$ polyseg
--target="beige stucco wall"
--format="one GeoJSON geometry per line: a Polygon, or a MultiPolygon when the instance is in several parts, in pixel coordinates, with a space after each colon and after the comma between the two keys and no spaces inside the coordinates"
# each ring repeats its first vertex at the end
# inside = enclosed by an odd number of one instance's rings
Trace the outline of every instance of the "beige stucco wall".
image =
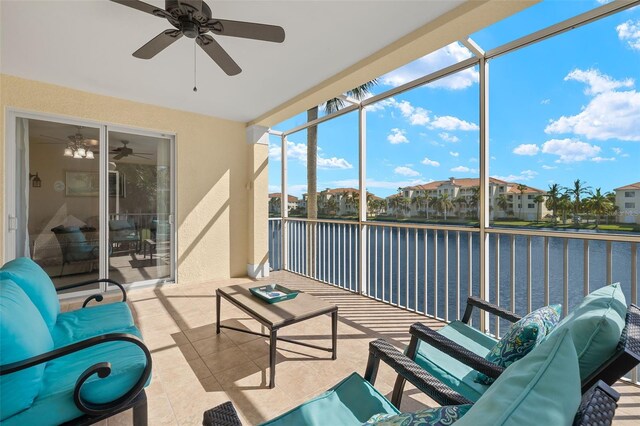
{"type": "MultiPolygon", "coordinates": [[[[257,247],[248,233],[249,188],[254,187],[247,172],[256,154],[253,145],[247,144],[244,123],[236,122],[98,95],[2,74],[0,78],[0,132],[1,136],[0,159],[3,200],[5,186],[4,179],[5,113],[10,108],[92,120],[176,134],[177,221],[178,241],[177,249],[179,282],[197,282],[245,275],[250,254],[248,246],[257,247]]],[[[5,213],[3,203],[0,223],[4,228],[5,213]]],[[[264,232],[266,240],[266,213],[264,213],[264,232]]],[[[255,161],[266,161],[266,154],[262,153],[263,158],[255,161]]],[[[251,253],[252,258],[261,257],[256,253],[251,253]]]]}

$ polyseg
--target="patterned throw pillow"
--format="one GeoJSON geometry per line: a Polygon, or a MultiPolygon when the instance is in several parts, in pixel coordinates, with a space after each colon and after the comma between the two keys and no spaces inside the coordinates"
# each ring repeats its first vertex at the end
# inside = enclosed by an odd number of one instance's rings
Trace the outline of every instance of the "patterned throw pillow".
{"type": "Polygon", "coordinates": [[[468,405],[448,406],[426,409],[411,413],[410,412],[397,414],[377,414],[371,417],[363,426],[368,426],[372,425],[381,426],[449,426],[460,418],[473,406],[469,403],[468,405]]]}
{"type": "MultiPolygon", "coordinates": [[[[545,338],[552,330],[559,321],[562,308],[563,307],[559,304],[542,307],[530,313],[512,325],[500,341],[498,341],[485,358],[489,361],[503,367],[507,367],[525,356],[545,338]]],[[[494,379],[478,372],[475,381],[482,384],[489,385],[493,383],[494,379]]]]}

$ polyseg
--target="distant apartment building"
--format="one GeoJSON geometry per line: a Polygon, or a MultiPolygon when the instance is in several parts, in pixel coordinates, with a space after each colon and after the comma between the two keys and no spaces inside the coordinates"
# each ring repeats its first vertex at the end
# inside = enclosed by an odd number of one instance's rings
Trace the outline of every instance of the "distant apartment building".
{"type": "Polygon", "coordinates": [[[618,221],[622,223],[633,223],[640,224],[640,182],[631,184],[614,189],[615,195],[615,204],[618,209],[618,221]]]}
{"type": "MultiPolygon", "coordinates": [[[[387,197],[388,213],[392,215],[397,214],[405,216],[421,216],[428,217],[433,215],[462,218],[467,217],[478,217],[479,191],[479,178],[458,178],[452,177],[448,180],[435,181],[424,184],[402,188],[400,193],[387,197]],[[447,198],[450,203],[444,212],[442,198],[447,198]],[[397,203],[394,198],[401,196],[405,202],[397,203]]],[[[546,192],[532,187],[493,178],[489,178],[489,189],[490,219],[512,217],[516,217],[525,220],[540,220],[550,213],[544,203],[546,192]]]]}
{"type": "MultiPolygon", "coordinates": [[[[360,190],[353,188],[327,188],[317,192],[318,213],[321,215],[336,216],[357,216],[360,200],[360,190]]],[[[370,209],[369,214],[375,213],[380,214],[386,210],[386,204],[383,199],[371,193],[367,193],[368,200],[370,203],[370,209]]],[[[298,204],[305,207],[308,199],[308,195],[306,192],[298,204]]]]}
{"type": "MultiPolygon", "coordinates": [[[[267,196],[269,197],[269,215],[272,216],[280,215],[281,211],[281,205],[282,193],[271,193],[267,196]]],[[[299,201],[298,197],[292,195],[288,195],[288,204],[287,202],[288,212],[294,209],[298,208],[299,201]]]]}

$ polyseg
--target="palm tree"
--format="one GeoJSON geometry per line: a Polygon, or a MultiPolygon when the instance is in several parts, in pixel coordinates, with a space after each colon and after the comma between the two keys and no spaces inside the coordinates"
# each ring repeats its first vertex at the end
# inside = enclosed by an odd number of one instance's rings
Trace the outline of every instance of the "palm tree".
{"type": "Polygon", "coordinates": [[[508,216],[508,212],[509,204],[507,197],[503,194],[499,194],[496,198],[496,206],[500,209],[505,213],[505,217],[508,216]]]}
{"type": "Polygon", "coordinates": [[[458,215],[460,218],[461,214],[461,210],[467,205],[467,201],[466,197],[462,196],[459,196],[452,200],[452,203],[456,205],[458,209],[458,215]]]}
{"type": "Polygon", "coordinates": [[[279,214],[281,209],[281,205],[280,203],[281,197],[274,197],[270,198],[269,203],[269,213],[273,213],[275,215],[279,214]]]}
{"type": "Polygon", "coordinates": [[[595,229],[599,229],[599,221],[601,216],[607,214],[612,210],[613,206],[610,201],[605,194],[601,194],[601,188],[596,188],[595,192],[585,201],[586,206],[595,214],[596,218],[596,224],[595,229]]]}
{"type": "Polygon", "coordinates": [[[586,182],[581,182],[581,179],[575,179],[573,188],[568,188],[567,193],[574,197],[573,204],[574,217],[573,219],[576,223],[578,220],[578,214],[581,207],[581,196],[585,195],[590,193],[591,187],[586,186],[586,182]]]}
{"type": "Polygon", "coordinates": [[[445,222],[447,219],[447,211],[452,209],[455,207],[454,206],[451,199],[449,198],[449,194],[445,193],[443,193],[436,201],[436,208],[442,212],[443,212],[445,222]]]}
{"type": "Polygon", "coordinates": [[[337,214],[339,205],[336,199],[336,196],[330,196],[332,197],[328,199],[326,203],[327,211],[328,214],[331,214],[335,216],[337,214]]]}
{"type": "MultiPolygon", "coordinates": [[[[307,129],[307,178],[308,206],[307,210],[309,219],[317,219],[317,126],[312,126],[307,129]]],[[[346,95],[357,100],[362,100],[371,93],[371,89],[377,84],[377,78],[346,92],[346,95]]],[[[344,100],[338,98],[334,98],[326,101],[323,106],[328,115],[337,111],[345,106],[344,100]]],[[[319,106],[315,106],[307,111],[307,123],[318,118],[319,106]]]]}
{"type": "Polygon", "coordinates": [[[566,218],[567,212],[571,210],[573,206],[570,197],[571,196],[567,193],[563,193],[558,200],[556,208],[562,213],[562,220],[564,225],[566,225],[566,218]]]}
{"type": "Polygon", "coordinates": [[[545,196],[541,194],[539,194],[535,196],[534,201],[535,202],[537,203],[537,218],[536,216],[537,221],[542,219],[541,216],[541,207],[543,202],[544,204],[545,200],[545,196]]]}
{"type": "Polygon", "coordinates": [[[558,204],[561,194],[561,188],[558,184],[554,183],[555,184],[549,185],[549,189],[547,192],[547,196],[546,207],[552,211],[552,217],[554,226],[557,222],[556,210],[558,209],[558,204]]]}
{"type": "Polygon", "coordinates": [[[527,186],[522,184],[518,184],[517,187],[517,189],[520,193],[519,215],[520,219],[523,219],[522,214],[522,210],[524,202],[524,197],[523,199],[524,193],[528,188],[527,186]]]}
{"type": "Polygon", "coordinates": [[[471,188],[472,193],[469,202],[470,205],[472,205],[476,206],[476,211],[478,219],[480,215],[479,211],[480,207],[479,203],[480,199],[480,190],[479,186],[475,186],[471,188]]]}

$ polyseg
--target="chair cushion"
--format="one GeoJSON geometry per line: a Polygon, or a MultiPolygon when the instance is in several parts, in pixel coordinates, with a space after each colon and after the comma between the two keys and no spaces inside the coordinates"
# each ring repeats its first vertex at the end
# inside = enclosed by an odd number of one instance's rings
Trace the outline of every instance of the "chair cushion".
{"type": "MultiPolygon", "coordinates": [[[[17,425],[57,425],[74,419],[82,415],[73,402],[73,393],[76,380],[89,367],[99,362],[110,362],[112,366],[112,373],[104,379],[100,379],[95,375],[86,381],[81,390],[81,396],[87,401],[93,403],[107,403],[125,394],[140,378],[145,367],[146,359],[141,349],[132,343],[124,342],[110,342],[97,345],[52,361],[48,363],[43,376],[42,389],[30,408],[8,419],[2,426],[17,425]]],[[[133,327],[120,331],[140,337],[140,333],[137,328],[133,327]]]]}
{"type": "Polygon", "coordinates": [[[125,302],[119,302],[115,303],[107,303],[91,306],[68,312],[61,313],[54,327],[51,332],[55,348],[65,346],[95,336],[111,332],[119,332],[124,329],[134,326],[133,318],[130,310],[128,306],[125,302]]]}
{"type": "MultiPolygon", "coordinates": [[[[0,366],[23,360],[50,351],[53,347],[53,342],[48,329],[39,311],[24,291],[15,283],[6,279],[0,279],[0,366]]],[[[29,407],[40,391],[45,364],[41,364],[9,375],[0,376],[0,421],[15,414],[29,407]]]]}
{"type": "Polygon", "coordinates": [[[399,414],[398,410],[368,382],[356,373],[353,373],[330,390],[319,396],[261,425],[302,425],[309,426],[342,425],[346,426],[353,425],[361,425],[375,414],[382,413],[399,414]]]}
{"type": "Polygon", "coordinates": [[[569,332],[565,330],[557,333],[535,348],[525,357],[508,367],[487,391],[455,425],[491,426],[506,425],[530,426],[537,425],[571,425],[579,405],[581,394],[580,376],[576,352],[569,332]]]}
{"type": "Polygon", "coordinates": [[[56,321],[57,317],[60,312],[60,305],[54,285],[50,278],[42,268],[29,258],[21,257],[8,262],[0,269],[0,278],[11,280],[21,287],[28,296],[39,311],[47,326],[51,331],[56,321]]]}
{"type": "MultiPolygon", "coordinates": [[[[512,324],[509,329],[502,338],[491,350],[485,358],[490,361],[502,367],[506,367],[525,356],[536,346],[543,341],[546,336],[550,333],[559,321],[562,308],[561,304],[556,304],[540,308],[530,313],[518,321],[512,324]]],[[[492,384],[495,380],[482,373],[478,373],[475,379],[477,382],[488,385],[492,384]]]]}
{"type": "Polygon", "coordinates": [[[578,307],[563,319],[552,332],[551,335],[569,329],[575,345],[580,367],[580,376],[583,381],[614,354],[624,328],[627,309],[627,303],[619,283],[615,283],[596,290],[585,297],[578,307]]]}
{"type": "Polygon", "coordinates": [[[471,404],[466,405],[450,406],[446,406],[434,408],[429,408],[413,412],[405,412],[398,414],[377,414],[371,417],[363,426],[368,426],[372,425],[381,426],[449,426],[458,420],[471,408],[471,404]]]}
{"type": "Polygon", "coordinates": [[[126,220],[110,220],[109,223],[109,229],[113,231],[130,230],[134,228],[134,227],[131,223],[126,220]]]}
{"type": "MultiPolygon", "coordinates": [[[[416,356],[416,363],[445,384],[471,401],[476,401],[486,390],[488,386],[474,381],[477,372],[470,367],[454,358],[436,349],[424,342],[420,342],[416,356]]],[[[497,340],[459,321],[454,321],[437,331],[439,333],[484,358],[496,344],[497,340]]]]}

